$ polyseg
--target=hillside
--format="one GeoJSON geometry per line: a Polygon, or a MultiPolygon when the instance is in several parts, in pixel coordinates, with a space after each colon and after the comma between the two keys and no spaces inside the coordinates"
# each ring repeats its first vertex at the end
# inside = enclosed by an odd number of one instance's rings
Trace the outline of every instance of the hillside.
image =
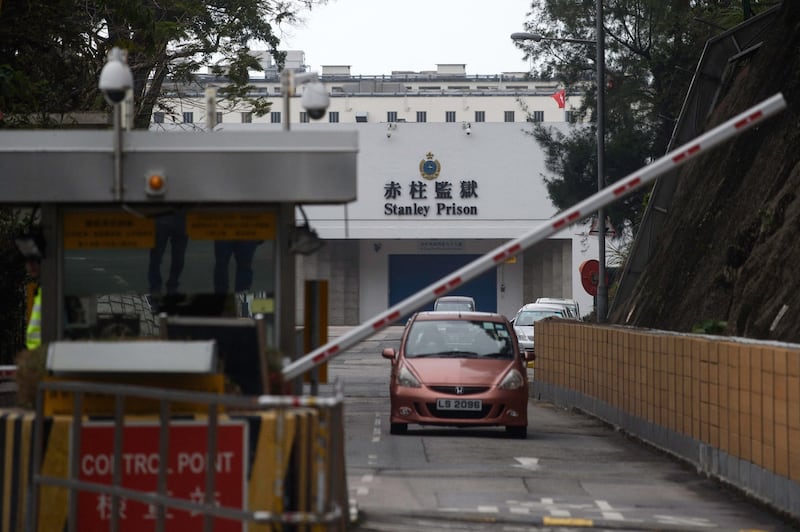
{"type": "Polygon", "coordinates": [[[642,274],[630,300],[615,303],[609,323],[678,331],[691,331],[696,325],[708,322],[726,322],[725,335],[800,343],[800,274],[800,164],[800,2],[785,2],[761,48],[744,63],[724,91],[707,125],[713,127],[778,92],[782,93],[789,106],[784,112],[681,168],[666,228],[661,234],[657,251],[642,274]]]}

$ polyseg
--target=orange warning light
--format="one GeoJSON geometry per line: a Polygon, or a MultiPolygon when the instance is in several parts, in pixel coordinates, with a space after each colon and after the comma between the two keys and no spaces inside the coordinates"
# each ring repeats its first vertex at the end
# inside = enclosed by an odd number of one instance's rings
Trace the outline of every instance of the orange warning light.
{"type": "Polygon", "coordinates": [[[152,195],[163,195],[166,189],[166,178],[161,174],[154,173],[146,177],[146,190],[147,194],[152,195]]]}

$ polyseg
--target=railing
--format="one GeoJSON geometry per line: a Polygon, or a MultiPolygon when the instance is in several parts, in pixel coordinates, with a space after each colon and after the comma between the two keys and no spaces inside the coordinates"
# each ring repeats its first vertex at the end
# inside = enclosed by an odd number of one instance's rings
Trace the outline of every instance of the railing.
{"type": "MultiPolygon", "coordinates": [[[[123,504],[132,501],[149,506],[157,532],[165,530],[170,511],[181,511],[202,516],[204,531],[212,531],[218,518],[250,523],[301,523],[326,527],[327,530],[344,530],[348,518],[346,476],[344,466],[343,419],[343,394],[337,382],[330,397],[271,396],[238,396],[141,386],[69,381],[47,381],[40,384],[33,432],[32,485],[27,506],[26,530],[33,532],[47,525],[72,532],[79,529],[79,493],[103,495],[110,503],[107,515],[109,530],[120,531],[123,504]],[[249,449],[245,431],[242,461],[246,470],[253,470],[244,480],[256,479],[260,487],[271,485],[260,500],[247,500],[248,494],[259,493],[258,489],[243,487],[243,504],[238,507],[221,505],[214,497],[221,454],[218,447],[220,427],[231,419],[259,418],[259,442],[269,436],[275,455],[259,462],[273,466],[268,470],[255,470],[256,449],[249,449]],[[201,501],[175,496],[169,493],[169,479],[176,471],[170,467],[170,434],[182,405],[202,405],[202,424],[207,427],[204,464],[217,464],[206,468],[201,501]],[[155,490],[138,489],[126,484],[123,472],[124,444],[124,429],[141,423],[141,418],[126,419],[126,407],[138,400],[157,402],[158,451],[157,486],[155,490]],[[97,396],[113,398],[113,445],[110,483],[82,480],[80,474],[82,466],[82,427],[92,425],[93,421],[85,421],[87,398],[96,400],[97,396]],[[72,414],[61,421],[69,423],[69,463],[67,475],[61,476],[44,472],[46,402],[48,394],[70,394],[72,398],[72,414]],[[43,523],[41,490],[49,487],[65,489],[69,492],[65,527],[63,522],[43,523]],[[286,490],[287,481],[297,483],[298,467],[306,473],[304,496],[298,497],[286,490]],[[316,433],[309,429],[304,433],[295,414],[314,412],[316,433]],[[285,447],[292,439],[290,432],[296,435],[293,445],[308,446],[290,455],[285,447]],[[274,430],[268,434],[265,418],[274,422],[274,430]],[[287,430],[287,423],[293,423],[294,431],[287,430]]],[[[48,432],[48,449],[54,437],[52,424],[48,432]]],[[[269,445],[258,443],[258,451],[269,449],[269,445]]],[[[152,474],[155,468],[151,456],[148,463],[152,474]]]]}
{"type": "Polygon", "coordinates": [[[12,406],[16,404],[17,388],[16,380],[17,372],[17,365],[0,365],[0,407],[12,406]]]}

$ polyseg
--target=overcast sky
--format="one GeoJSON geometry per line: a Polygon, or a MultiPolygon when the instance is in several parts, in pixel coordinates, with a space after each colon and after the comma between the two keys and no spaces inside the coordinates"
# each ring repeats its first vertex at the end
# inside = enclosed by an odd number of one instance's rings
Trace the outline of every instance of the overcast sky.
{"type": "Polygon", "coordinates": [[[282,49],[303,50],[311,70],[320,71],[322,65],[351,65],[351,74],[362,75],[390,74],[394,70],[422,71],[436,69],[436,65],[442,63],[466,64],[466,72],[473,75],[528,71],[530,67],[509,37],[513,31],[522,31],[530,0],[358,0],[330,0],[329,4],[316,8],[308,15],[304,26],[284,29],[282,49]]]}

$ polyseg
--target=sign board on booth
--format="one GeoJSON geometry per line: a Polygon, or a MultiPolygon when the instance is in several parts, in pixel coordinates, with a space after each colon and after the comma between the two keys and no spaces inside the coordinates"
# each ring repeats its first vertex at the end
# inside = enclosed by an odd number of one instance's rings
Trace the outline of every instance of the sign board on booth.
{"type": "MultiPolygon", "coordinates": [[[[206,455],[208,424],[196,421],[169,423],[169,446],[167,470],[167,495],[201,504],[205,501],[206,455]]],[[[217,426],[217,449],[215,486],[213,499],[218,506],[241,509],[246,508],[247,432],[246,422],[224,421],[217,426]]],[[[121,485],[126,488],[144,492],[156,493],[159,467],[159,424],[154,421],[124,425],[121,467],[121,485]]],[[[82,426],[79,465],[79,480],[111,485],[114,460],[113,451],[114,427],[112,422],[90,422],[82,426]]],[[[111,519],[111,495],[81,491],[78,503],[78,530],[107,530],[111,519]]],[[[118,520],[121,532],[155,530],[158,507],[134,500],[120,499],[118,520]]],[[[173,508],[166,508],[165,530],[170,531],[203,530],[203,515],[173,508]]],[[[245,526],[242,522],[225,519],[214,519],[214,531],[241,532],[245,526]]]]}

